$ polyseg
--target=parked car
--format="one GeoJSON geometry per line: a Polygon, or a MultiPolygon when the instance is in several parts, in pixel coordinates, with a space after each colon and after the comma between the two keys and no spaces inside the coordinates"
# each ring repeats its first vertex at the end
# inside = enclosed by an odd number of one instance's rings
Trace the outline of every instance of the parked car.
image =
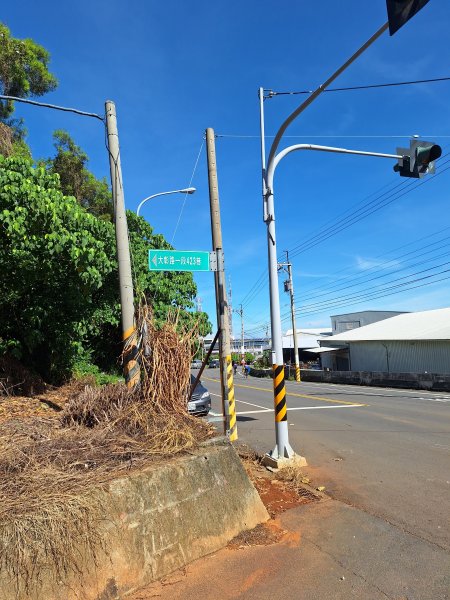
{"type": "Polygon", "coordinates": [[[218,368],[220,365],[220,361],[217,359],[212,359],[209,364],[209,368],[218,368]]]}
{"type": "MultiPolygon", "coordinates": [[[[193,393],[191,398],[188,402],[188,412],[193,415],[207,415],[211,408],[211,398],[209,392],[203,384],[199,381],[193,393]]],[[[195,381],[196,377],[193,375],[191,375],[190,384],[193,385],[195,381]]]]}
{"type": "Polygon", "coordinates": [[[192,361],[191,365],[191,369],[197,369],[201,368],[202,364],[202,361],[197,359],[196,359],[192,361]]]}

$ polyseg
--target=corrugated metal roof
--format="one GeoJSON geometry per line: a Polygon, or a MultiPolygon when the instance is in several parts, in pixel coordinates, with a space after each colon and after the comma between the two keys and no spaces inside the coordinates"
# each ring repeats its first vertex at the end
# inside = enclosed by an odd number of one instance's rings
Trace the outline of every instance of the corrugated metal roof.
{"type": "Polygon", "coordinates": [[[368,325],[329,337],[326,341],[326,345],[332,345],[336,342],[376,341],[393,340],[450,340],[450,308],[439,309],[402,314],[368,325]]]}

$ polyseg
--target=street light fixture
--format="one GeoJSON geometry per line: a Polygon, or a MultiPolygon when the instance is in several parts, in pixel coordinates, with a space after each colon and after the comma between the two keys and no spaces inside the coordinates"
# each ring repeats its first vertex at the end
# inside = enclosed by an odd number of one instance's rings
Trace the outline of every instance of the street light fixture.
{"type": "Polygon", "coordinates": [[[137,210],[136,211],[137,216],[139,216],[140,210],[143,204],[147,202],[149,200],[159,196],[177,193],[192,194],[196,192],[196,188],[192,187],[187,187],[189,188],[185,188],[171,191],[157,193],[149,196],[142,200],[138,206],[137,210]]]}

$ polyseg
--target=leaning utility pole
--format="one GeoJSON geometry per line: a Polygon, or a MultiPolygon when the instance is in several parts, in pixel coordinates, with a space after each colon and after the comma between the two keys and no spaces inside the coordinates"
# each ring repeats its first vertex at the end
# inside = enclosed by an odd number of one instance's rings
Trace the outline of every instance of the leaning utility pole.
{"type": "Polygon", "coordinates": [[[300,373],[300,369],[298,349],[297,333],[296,324],[295,309],[294,294],[294,290],[292,272],[292,265],[289,261],[288,251],[286,249],[286,260],[288,272],[289,282],[290,301],[291,307],[291,317],[293,333],[293,338],[295,358],[295,380],[299,383],[301,380],[300,373]]]}
{"type": "Polygon", "coordinates": [[[125,208],[117,124],[115,104],[108,99],[105,103],[105,114],[107,133],[107,145],[109,156],[116,239],[120,294],[122,321],[123,345],[123,371],[127,387],[132,388],[140,382],[140,368],[137,358],[137,334],[135,326],[133,285],[130,256],[127,222],[125,208]]]}
{"type": "Polygon", "coordinates": [[[238,439],[235,406],[234,389],[229,328],[229,318],[226,299],[226,282],[223,263],[223,248],[218,187],[214,132],[213,128],[206,128],[206,137],[208,172],[212,242],[213,250],[216,251],[218,267],[215,273],[216,306],[218,327],[220,331],[219,342],[219,353],[223,412],[225,420],[224,425],[225,433],[228,433],[230,441],[234,441],[238,439]]]}

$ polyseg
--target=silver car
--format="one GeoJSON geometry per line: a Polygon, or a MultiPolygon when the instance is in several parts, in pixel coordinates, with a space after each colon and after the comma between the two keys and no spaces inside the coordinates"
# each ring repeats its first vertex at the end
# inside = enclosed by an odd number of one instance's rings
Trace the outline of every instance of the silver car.
{"type": "MultiPolygon", "coordinates": [[[[188,403],[188,412],[193,415],[207,415],[211,408],[211,399],[210,395],[208,391],[203,385],[200,380],[197,384],[190,400],[188,403]]],[[[195,383],[195,376],[191,375],[191,381],[190,379],[191,386],[195,383]]]]}

